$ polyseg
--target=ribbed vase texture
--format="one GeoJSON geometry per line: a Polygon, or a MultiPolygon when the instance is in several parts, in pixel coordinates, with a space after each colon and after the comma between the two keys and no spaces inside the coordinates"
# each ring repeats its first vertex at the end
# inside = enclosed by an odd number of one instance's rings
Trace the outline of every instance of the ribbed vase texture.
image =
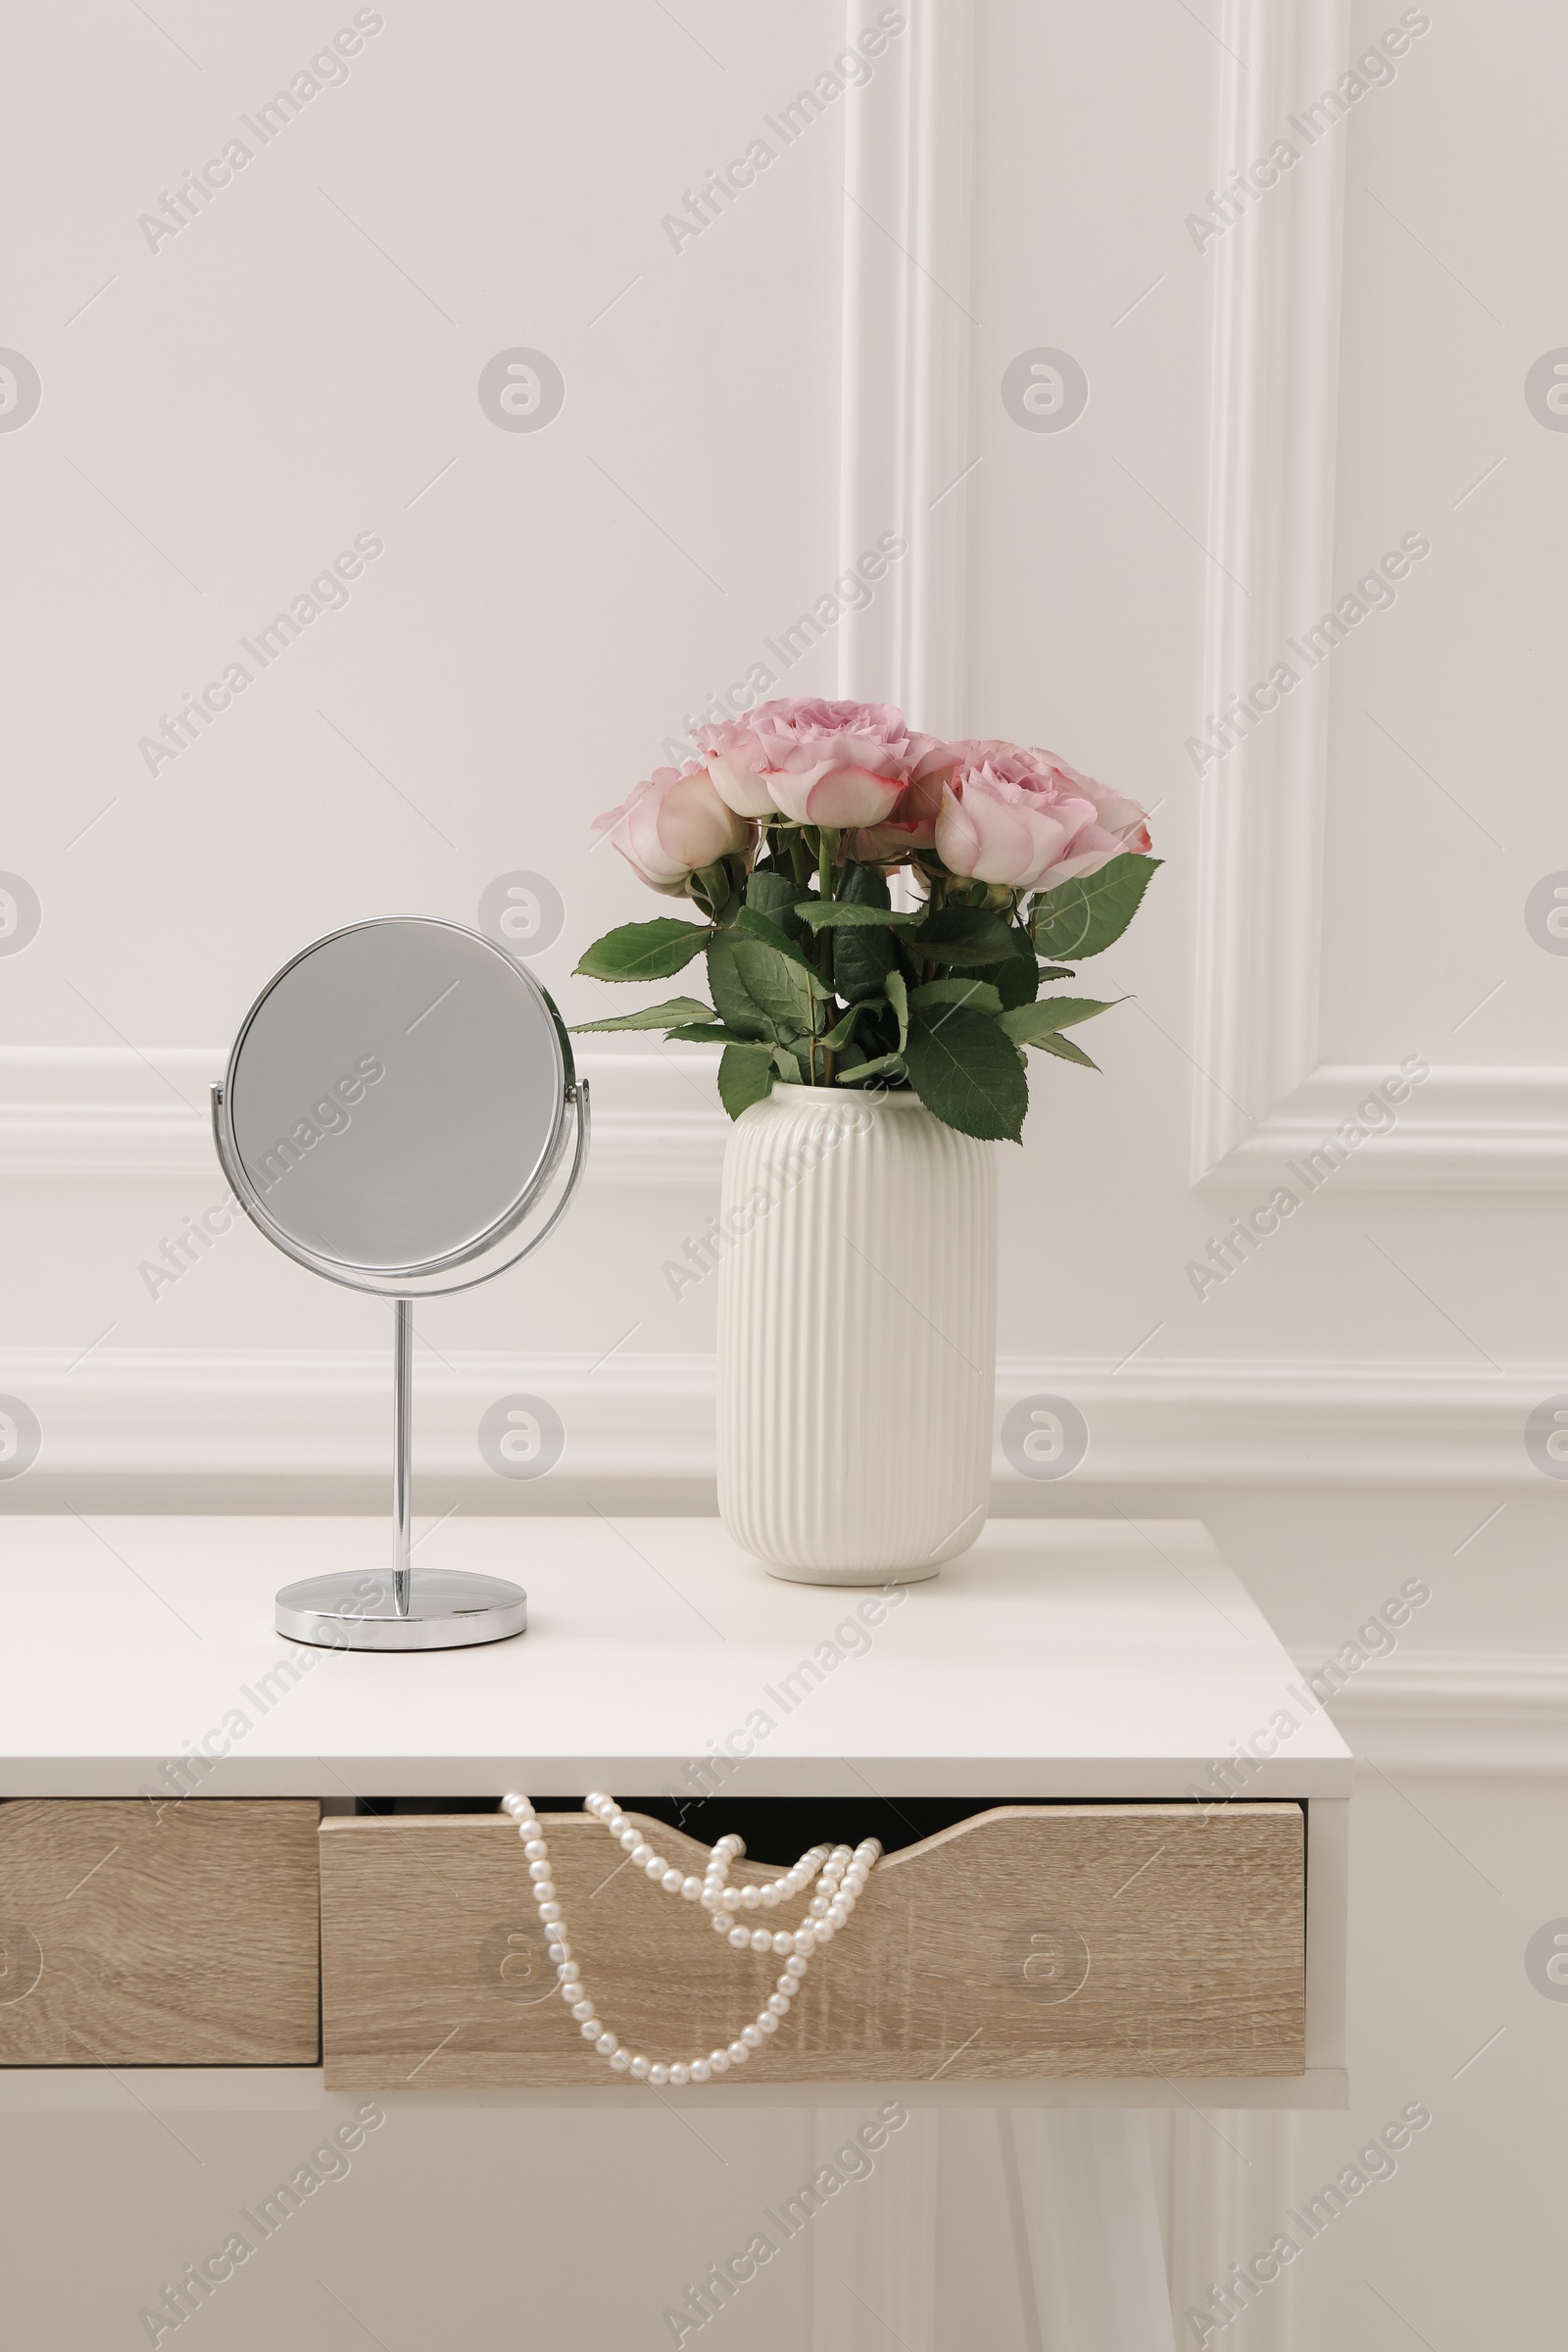
{"type": "Polygon", "coordinates": [[[718,1502],[728,1533],[778,1576],[850,1585],[924,1577],[973,1543],[984,1521],[989,1486],[995,1374],[996,1147],[957,1134],[906,1094],[834,1097],[819,1089],[782,1085],[740,1116],[727,1143],[722,1192],[718,1363],[718,1502]]]}

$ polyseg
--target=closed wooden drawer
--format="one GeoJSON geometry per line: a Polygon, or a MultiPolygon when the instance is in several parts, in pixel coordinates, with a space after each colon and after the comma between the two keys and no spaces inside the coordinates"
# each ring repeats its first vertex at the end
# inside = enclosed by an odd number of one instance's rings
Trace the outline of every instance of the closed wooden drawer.
{"type": "MultiPolygon", "coordinates": [[[[760,2082],[942,2079],[953,2082],[1086,2077],[1290,2077],[1303,2072],[1304,1815],[1298,1804],[1234,1804],[1204,1820],[1192,1805],[1005,1806],[974,1817],[879,1864],[846,1932],[817,1956],[790,2017],[738,2080],[760,2082]]],[[[328,2087],[607,2084],[617,2080],[583,2042],[555,1987],[515,1831],[503,1816],[325,1821],[321,1830],[323,2063],[328,2087]]],[[[778,1959],[730,1951],[700,1907],[672,1899],[624,1867],[593,1821],[570,1813],[548,1819],[552,1863],[577,1959],[607,2026],[655,2060],[690,2059],[739,2033],[772,1990],[778,1959]]],[[[672,1864],[701,1875],[708,1849],[652,1820],[645,1833],[672,1864]]],[[[751,1918],[798,1925],[802,1904],[751,1918]]],[[[740,1862],[735,1883],[775,1873],[740,1862]]]]}
{"type": "Polygon", "coordinates": [[[136,1799],[0,1801],[0,2065],[314,2065],[318,2055],[318,1803],[314,1800],[190,1800],[159,1806],[136,1799]]]}

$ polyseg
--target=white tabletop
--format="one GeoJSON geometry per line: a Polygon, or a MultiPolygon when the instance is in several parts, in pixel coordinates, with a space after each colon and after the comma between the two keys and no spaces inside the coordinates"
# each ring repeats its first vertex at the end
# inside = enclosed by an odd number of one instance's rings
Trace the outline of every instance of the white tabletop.
{"type": "Polygon", "coordinates": [[[165,1765],[204,1746],[219,1760],[175,1786],[205,1795],[577,1794],[601,1785],[626,1799],[675,1788],[715,1793],[1142,1799],[1181,1796],[1283,1708],[1298,1726],[1246,1782],[1248,1797],[1348,1794],[1350,1755],[1323,1712],[1307,1713],[1291,1659],[1196,1521],[993,1521],[971,1552],[900,1595],[792,1585],[768,1577],[710,1519],[451,1518],[416,1548],[416,1561],[513,1576],[529,1591],[529,1632],[484,1648],[396,1655],[307,1650],[270,1630],[276,1586],[326,1567],[385,1565],[389,1528],[379,1520],[60,1516],[0,1518],[0,1795],[119,1795],[167,1785],[165,1765]],[[690,1769],[727,1744],[738,1753],[733,1771],[690,1769]]]}

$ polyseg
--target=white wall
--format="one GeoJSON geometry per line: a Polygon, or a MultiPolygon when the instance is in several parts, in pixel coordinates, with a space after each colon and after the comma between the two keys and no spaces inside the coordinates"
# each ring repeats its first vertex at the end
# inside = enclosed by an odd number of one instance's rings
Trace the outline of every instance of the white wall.
{"type": "MultiPolygon", "coordinates": [[[[1102,1077],[1042,1073],[1024,1152],[1003,1155],[1002,1396],[1066,1395],[1089,1422],[1088,1458],[1055,1487],[997,1475],[999,1510],[1201,1514],[1294,1648],[1318,1658],[1410,1575],[1432,1586],[1396,1657],[1359,1675],[1344,1717],[1367,1763],[1356,1837],[1350,2116],[1193,2128],[1169,2140],[1176,2276],[1218,2278],[1405,2098],[1428,2099],[1436,2128],[1235,2334],[1254,2346],[1379,2347],[1400,2334],[1380,2295],[1435,2345],[1546,2328],[1545,2154],[1534,2106],[1568,2021],[1524,1974],[1530,1934],[1561,1914],[1568,1668],[1558,1493],[1524,1446],[1529,1413],[1561,1390],[1564,962],[1526,926],[1529,893],[1563,867],[1553,707],[1567,444],[1525,404],[1526,370],[1563,341],[1554,128],[1568,32],[1550,5],[1446,0],[1398,63],[1236,226],[1199,251],[1184,220],[1402,12],[1340,0],[1114,0],[1091,12],[1004,0],[913,0],[910,30],[704,235],[673,252],[660,219],[844,46],[837,5],[405,9],[182,233],[150,252],[136,219],[348,20],[288,2],[252,21],[171,0],[12,29],[14,258],[4,336],[38,368],[43,405],[0,449],[13,556],[0,585],[14,657],[1,863],[37,891],[43,927],[0,967],[0,1138],[9,1238],[0,1388],[37,1412],[43,1451],[0,1507],[379,1508],[385,1454],[385,1311],[311,1281],[240,1230],[155,1300],[137,1267],[221,1190],[205,1137],[204,1089],[251,994],[315,930],[399,906],[473,919],[485,885],[518,867],[549,876],[567,915],[536,968],[579,1019],[601,1000],[569,967],[600,928],[656,909],[585,826],[884,529],[910,543],[882,591],[788,673],[787,688],[902,696],[916,722],[1039,740],[1151,804],[1164,871],[1099,977],[1132,1001],[1101,1025],[1102,1077]],[[385,555],[196,745],[149,776],[136,741],[362,530],[385,555]],[[1408,531],[1432,551],[1249,739],[1197,775],[1187,740],[1408,531]],[[1240,1270],[1197,1297],[1188,1266],[1407,1054],[1433,1076],[1240,1270]],[[475,397],[480,368],[515,345],[556,359],[566,403],[540,434],[498,431],[475,397]],[[1003,370],[1037,346],[1073,354],[1091,396],[1069,431],[1024,432],[1002,406],[1003,370]]],[[[711,1285],[676,1304],[660,1270],[715,1201],[722,1130],[703,1056],[647,1049],[593,1061],[603,1148],[568,1228],[525,1272],[420,1312],[419,1509],[702,1508],[711,1494],[711,1285]],[[492,1479],[473,1435],[485,1403],[521,1387],[558,1401],[568,1453],[538,1489],[492,1479]]]]}

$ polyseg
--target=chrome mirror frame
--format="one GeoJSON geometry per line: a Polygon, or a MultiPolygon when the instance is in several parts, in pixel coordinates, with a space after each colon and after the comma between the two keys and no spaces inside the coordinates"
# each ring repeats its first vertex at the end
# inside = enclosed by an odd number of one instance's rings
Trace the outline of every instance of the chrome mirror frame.
{"type": "Polygon", "coordinates": [[[567,1035],[548,995],[522,963],[478,932],[439,917],[393,915],[342,926],[309,943],[274,973],[253,1001],[237,1032],[222,1078],[211,1090],[213,1135],[220,1165],[236,1200],[259,1231],[286,1256],[330,1282],[394,1300],[393,1426],[395,1552],[391,1572],[337,1571],[287,1586],[276,1594],[275,1629],[287,1638],[314,1645],[355,1649],[404,1650],[474,1645],[518,1635],[526,1628],[526,1593],[507,1580],[412,1565],[413,1305],[416,1298],[470,1290],[523,1261],[553,1234],[573,1200],[585,1170],[591,1132],[589,1082],[576,1076],[567,1035]],[[539,1158],[500,1216],[477,1236],[435,1258],[391,1270],[362,1266],[312,1248],[279,1225],[246,1168],[234,1126],[233,1088],[245,1044],[264,1005],[286,975],[318,950],[356,933],[411,923],[445,930],[496,956],[533,997],[549,1023],[559,1101],[539,1158]],[[575,1144],[563,1190],[541,1225],[519,1241],[517,1233],[556,1176],[567,1146],[567,1110],[575,1112],[575,1144]]]}

